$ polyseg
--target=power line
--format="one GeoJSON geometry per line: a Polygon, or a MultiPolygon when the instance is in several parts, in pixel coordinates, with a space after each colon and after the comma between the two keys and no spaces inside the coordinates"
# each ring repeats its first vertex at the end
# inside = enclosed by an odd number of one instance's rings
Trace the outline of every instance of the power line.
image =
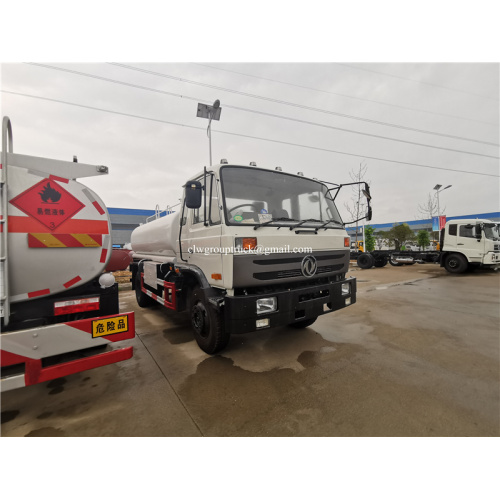
{"type": "MultiPolygon", "coordinates": [[[[403,142],[420,146],[447,150],[462,153],[490,157],[490,156],[471,152],[414,142],[351,130],[338,127],[324,125],[312,122],[306,122],[301,120],[279,115],[273,115],[263,112],[246,108],[232,106],[226,104],[225,107],[235,109],[242,111],[255,113],[305,123],[312,125],[320,126],[352,133],[370,136],[398,142],[403,142]]],[[[130,83],[73,70],[37,63],[26,63],[28,64],[69,73],[131,87],[195,101],[204,101],[200,98],[196,98],[130,83]]],[[[455,136],[424,131],[425,133],[489,145],[498,147],[498,144],[455,136]]],[[[175,79],[184,80],[179,78],[138,68],[131,67],[116,63],[109,63],[117,66],[121,66],[138,71],[148,73],[175,79]]],[[[310,108],[292,103],[291,105],[328,113],[333,114],[339,114],[314,108],[310,108]]],[[[204,86],[213,87],[213,86],[196,82],[196,84],[204,86]]],[[[363,119],[364,121],[368,121],[376,123],[382,123],[371,120],[363,119]]],[[[419,131],[418,129],[411,129],[407,127],[398,127],[401,128],[419,131]]],[[[255,96],[262,99],[271,100],[273,99],[257,96],[255,96]]],[[[238,91],[232,91],[230,92],[242,93],[238,91]]],[[[496,159],[498,157],[492,156],[491,157],[496,159]]],[[[348,117],[350,115],[341,115],[348,117]]]]}
{"type": "Polygon", "coordinates": [[[500,159],[500,157],[473,152],[437,146],[409,141],[401,139],[387,137],[374,134],[337,127],[308,121],[260,111],[241,108],[234,106],[225,106],[235,109],[259,114],[272,117],[289,120],[309,125],[312,125],[361,135],[403,143],[419,146],[448,151],[478,156],[495,159],[500,159]]]}
{"type": "Polygon", "coordinates": [[[243,76],[272,82],[295,87],[298,88],[334,95],[351,99],[373,103],[397,108],[412,111],[451,118],[491,125],[498,127],[498,124],[481,120],[454,115],[425,110],[376,100],[359,97],[311,87],[283,81],[236,71],[224,68],[215,67],[207,64],[197,63],[191,63],[196,65],[243,76]]]}
{"type": "MultiPolygon", "coordinates": [[[[349,156],[411,166],[462,173],[492,177],[500,177],[497,175],[481,172],[468,171],[429,165],[406,162],[384,158],[362,155],[329,149],[306,145],[289,142],[266,138],[225,131],[217,130],[211,132],[241,137],[292,146],[299,147],[349,156]]],[[[189,125],[158,119],[100,108],[66,101],[5,90],[0,91],[4,93],[43,100],[83,108],[98,111],[139,119],[167,124],[205,131],[205,127],[200,127],[189,125]]]]}
{"type": "Polygon", "coordinates": [[[375,70],[360,67],[344,63],[334,63],[336,64],[352,68],[359,70],[373,73],[391,77],[412,82],[444,89],[460,93],[466,94],[485,99],[492,100],[498,102],[498,99],[493,98],[478,94],[445,86],[416,80],[405,77],[400,76],[377,71],[375,70]]]}
{"type": "MultiPolygon", "coordinates": [[[[195,85],[201,86],[245,96],[294,107],[322,113],[386,126],[422,133],[450,138],[462,140],[495,146],[499,146],[499,144],[447,134],[409,127],[355,116],[312,107],[304,105],[258,95],[199,82],[140,68],[119,63],[108,63],[112,65],[136,71],[195,85]]],[[[37,63],[30,63],[33,64],[43,66],[37,63]]]]}

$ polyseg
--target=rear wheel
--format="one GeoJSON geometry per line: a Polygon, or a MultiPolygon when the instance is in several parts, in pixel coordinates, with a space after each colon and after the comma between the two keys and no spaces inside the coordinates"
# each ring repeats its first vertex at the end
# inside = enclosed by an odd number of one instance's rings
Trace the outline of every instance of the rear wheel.
{"type": "Polygon", "coordinates": [[[357,259],[357,266],[363,269],[368,269],[372,267],[373,266],[375,261],[372,255],[364,253],[360,254],[357,259]]]}
{"type": "Polygon", "coordinates": [[[211,306],[206,299],[205,295],[199,287],[195,287],[192,294],[190,312],[195,339],[201,349],[208,354],[214,354],[224,349],[228,344],[231,336],[225,332],[222,315],[211,306]]]}
{"type": "Polygon", "coordinates": [[[388,257],[384,255],[377,257],[374,262],[374,266],[378,268],[386,266],[388,262],[388,257]]]}
{"type": "Polygon", "coordinates": [[[468,263],[464,256],[460,254],[449,254],[445,259],[444,266],[447,271],[451,273],[462,273],[466,271],[468,267],[468,263]]]}
{"type": "Polygon", "coordinates": [[[289,326],[299,329],[305,328],[311,326],[317,319],[317,317],[313,317],[315,318],[312,318],[295,322],[288,325],[289,326]]]}

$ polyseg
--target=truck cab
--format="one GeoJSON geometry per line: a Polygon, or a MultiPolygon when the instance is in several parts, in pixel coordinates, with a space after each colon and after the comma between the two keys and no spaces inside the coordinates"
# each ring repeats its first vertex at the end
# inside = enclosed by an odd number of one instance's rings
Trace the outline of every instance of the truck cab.
{"type": "Polygon", "coordinates": [[[500,268],[500,246],[499,225],[492,221],[484,219],[461,219],[448,221],[442,231],[441,242],[441,247],[442,251],[440,263],[450,272],[458,273],[463,272],[469,267],[490,267],[495,269],[500,268]]]}
{"type": "Polygon", "coordinates": [[[248,332],[283,325],[291,325],[299,328],[309,326],[320,315],[354,304],[356,297],[356,279],[346,277],[349,265],[350,241],[335,203],[335,197],[342,185],[327,186],[324,182],[275,170],[221,163],[192,177],[187,183],[179,212],[137,228],[132,235],[135,264],[132,268],[134,286],[138,294],[138,303],[145,302],[143,293],[164,300],[162,285],[166,280],[174,278],[181,289],[169,292],[167,301],[172,309],[172,295],[176,298],[176,310],[190,310],[196,340],[203,350],[212,354],[225,347],[231,334],[248,332]],[[146,283],[138,279],[145,269],[146,283]],[[165,263],[173,275],[167,276],[165,263]],[[213,329],[219,332],[214,340],[213,329]]]}

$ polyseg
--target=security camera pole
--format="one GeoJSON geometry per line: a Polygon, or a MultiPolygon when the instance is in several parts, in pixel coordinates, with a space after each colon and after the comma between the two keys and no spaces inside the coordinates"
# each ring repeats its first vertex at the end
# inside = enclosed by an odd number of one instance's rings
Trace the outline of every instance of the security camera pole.
{"type": "Polygon", "coordinates": [[[197,117],[209,119],[209,125],[208,123],[207,133],[209,140],[209,163],[212,167],[212,161],[211,138],[211,124],[212,120],[220,120],[221,109],[219,100],[216,100],[212,106],[207,105],[200,103],[198,104],[197,113],[197,117]]]}

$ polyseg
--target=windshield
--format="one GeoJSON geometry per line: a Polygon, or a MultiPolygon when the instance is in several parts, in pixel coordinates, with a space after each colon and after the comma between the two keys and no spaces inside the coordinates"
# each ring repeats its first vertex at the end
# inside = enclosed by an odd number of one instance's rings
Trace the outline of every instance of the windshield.
{"type": "Polygon", "coordinates": [[[500,239],[499,230],[499,226],[494,224],[485,224],[484,227],[485,238],[492,240],[497,241],[500,239]]]}
{"type": "Polygon", "coordinates": [[[329,194],[327,187],[319,182],[283,173],[252,168],[238,167],[222,167],[221,172],[222,189],[225,199],[225,211],[227,223],[232,225],[253,224],[265,224],[269,226],[290,226],[302,222],[301,227],[317,227],[330,221],[334,221],[328,227],[338,226],[342,221],[336,207],[329,194]]]}

